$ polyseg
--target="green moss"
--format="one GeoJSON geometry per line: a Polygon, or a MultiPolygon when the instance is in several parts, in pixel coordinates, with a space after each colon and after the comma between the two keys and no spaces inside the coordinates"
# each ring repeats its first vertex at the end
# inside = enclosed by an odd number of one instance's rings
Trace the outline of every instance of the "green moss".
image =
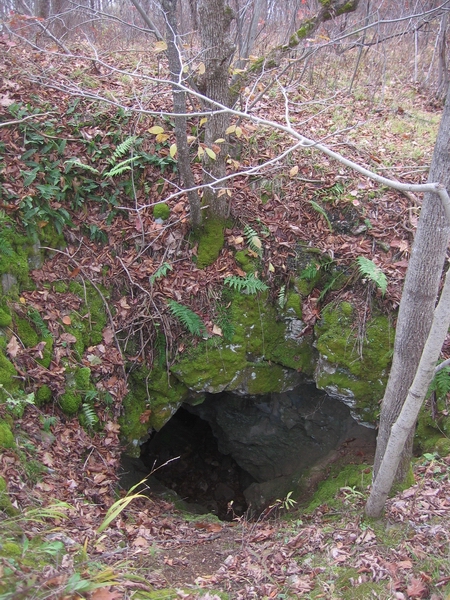
{"type": "Polygon", "coordinates": [[[85,391],[89,390],[92,386],[90,381],[91,373],[90,368],[86,367],[78,367],[75,371],[74,377],[75,381],[75,386],[78,391],[85,391]]]}
{"type": "Polygon", "coordinates": [[[297,317],[295,318],[302,319],[302,300],[301,296],[297,293],[290,291],[287,295],[286,303],[284,307],[284,310],[287,315],[291,315],[297,317]]]}
{"type": "Polygon", "coordinates": [[[17,387],[17,383],[13,378],[18,375],[13,365],[4,355],[0,353],[0,384],[6,388],[10,390],[13,388],[17,387]]]}
{"type": "Polygon", "coordinates": [[[77,393],[70,389],[59,397],[59,403],[62,410],[66,415],[72,416],[76,414],[81,406],[82,402],[82,397],[77,393]]]}
{"type": "Polygon", "coordinates": [[[308,19],[302,23],[301,27],[292,35],[289,41],[288,46],[291,48],[295,47],[299,44],[301,40],[305,39],[314,28],[315,26],[315,19],[308,19]]]}
{"type": "Polygon", "coordinates": [[[39,341],[39,337],[37,333],[27,319],[18,317],[16,316],[14,320],[15,330],[20,340],[25,347],[29,348],[33,347],[37,345],[39,341]]]}
{"type": "Polygon", "coordinates": [[[10,326],[12,322],[12,318],[9,311],[6,307],[4,308],[0,307],[0,327],[8,327],[10,326]]]}
{"type": "Polygon", "coordinates": [[[52,392],[48,385],[43,384],[36,392],[35,396],[35,400],[36,404],[39,408],[45,404],[50,402],[52,398],[52,392]]]}
{"type": "Polygon", "coordinates": [[[247,250],[242,250],[235,253],[235,259],[241,269],[247,273],[254,272],[256,268],[256,263],[254,259],[250,256],[247,250]]]}
{"type": "Polygon", "coordinates": [[[128,383],[130,391],[123,400],[123,415],[119,420],[121,427],[121,436],[128,444],[127,452],[132,455],[139,455],[140,450],[138,444],[139,440],[145,437],[150,429],[158,430],[169,420],[189,394],[188,388],[174,377],[161,368],[157,368],[151,371],[144,367],[130,373],[128,383]]]}
{"type": "Polygon", "coordinates": [[[1,556],[8,557],[20,557],[22,554],[22,550],[21,546],[14,542],[10,541],[6,541],[1,543],[0,552],[1,556]]]}
{"type": "Polygon", "coordinates": [[[8,493],[7,486],[5,479],[0,475],[0,511],[4,511],[7,515],[11,516],[15,515],[18,511],[13,507],[12,503],[8,493]]]}
{"type": "Polygon", "coordinates": [[[208,219],[204,225],[203,229],[200,235],[197,256],[197,267],[202,269],[214,263],[218,257],[224,245],[224,223],[222,220],[208,219]]]}
{"type": "Polygon", "coordinates": [[[412,466],[411,464],[405,478],[402,482],[394,484],[391,489],[389,493],[389,497],[392,497],[401,492],[411,487],[416,483],[412,466]]]}
{"type": "Polygon", "coordinates": [[[13,434],[8,424],[4,419],[0,419],[0,448],[6,449],[15,447],[15,442],[13,434]]]}
{"type": "Polygon", "coordinates": [[[435,444],[435,450],[441,457],[445,457],[450,455],[450,439],[445,437],[441,437],[435,444]]]}
{"type": "Polygon", "coordinates": [[[327,479],[320,483],[307,508],[307,513],[324,504],[330,507],[342,508],[342,498],[335,498],[341,488],[347,487],[357,493],[362,493],[366,491],[367,487],[371,482],[372,472],[366,473],[367,469],[367,465],[362,464],[358,465],[350,464],[345,466],[339,465],[333,466],[327,479]]]}
{"type": "Polygon", "coordinates": [[[382,315],[372,317],[367,323],[362,339],[358,338],[360,334],[355,320],[353,308],[349,303],[343,302],[336,306],[328,305],[322,312],[322,318],[315,326],[316,346],[321,356],[322,366],[317,372],[317,384],[320,389],[353,398],[355,405],[366,421],[374,421],[377,416],[380,399],[383,395],[392,353],[391,348],[393,333],[388,318],[382,315]]]}
{"type": "Polygon", "coordinates": [[[169,206],[165,203],[158,203],[160,204],[156,204],[153,208],[153,215],[155,219],[159,219],[166,220],[169,218],[170,214],[170,210],[169,206]]]}

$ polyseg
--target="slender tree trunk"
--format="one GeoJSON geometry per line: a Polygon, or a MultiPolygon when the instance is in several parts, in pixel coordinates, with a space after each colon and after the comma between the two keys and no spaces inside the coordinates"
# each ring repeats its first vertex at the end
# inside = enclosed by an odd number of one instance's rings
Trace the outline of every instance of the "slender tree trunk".
{"type": "Polygon", "coordinates": [[[435,366],[438,359],[450,325],[450,272],[447,272],[446,278],[440,301],[435,311],[433,321],[415,377],[399,416],[393,425],[386,449],[376,478],[373,485],[366,507],[366,514],[370,517],[379,517],[382,512],[384,505],[392,486],[404,446],[417,419],[418,415],[435,372],[435,366]]]}
{"type": "Polygon", "coordinates": [[[162,5],[166,14],[167,34],[167,55],[171,74],[171,78],[174,83],[172,90],[173,95],[174,119],[178,158],[178,165],[182,181],[187,194],[190,207],[190,219],[192,228],[197,229],[201,223],[201,212],[200,201],[197,191],[193,190],[195,183],[190,164],[190,157],[189,148],[187,140],[187,118],[181,115],[186,114],[186,93],[178,88],[176,83],[181,81],[182,75],[182,66],[177,39],[176,5],[178,0],[163,0],[162,5]]]}
{"type": "MultiPolygon", "coordinates": [[[[233,12],[224,0],[198,0],[198,11],[205,72],[200,83],[201,91],[205,96],[226,106],[229,106],[229,63],[234,50],[230,37],[230,26],[234,16],[233,12]]],[[[215,113],[213,106],[205,128],[205,145],[212,150],[215,143],[218,147],[215,159],[211,159],[205,152],[204,167],[204,183],[212,185],[204,189],[203,202],[208,207],[207,214],[209,219],[225,220],[228,212],[227,194],[220,194],[220,189],[214,186],[214,182],[226,174],[227,143],[216,144],[217,139],[226,139],[226,130],[231,119],[227,113],[215,113]]]]}
{"type": "MultiPolygon", "coordinates": [[[[413,246],[405,281],[397,322],[393,362],[381,409],[379,430],[374,467],[374,480],[377,477],[386,449],[393,424],[397,419],[415,376],[432,321],[450,233],[450,229],[443,207],[436,194],[428,192],[424,196],[418,227],[413,246]]],[[[450,87],[449,89],[435,147],[428,180],[432,182],[440,182],[449,190],[450,184],[450,87]]],[[[395,479],[398,483],[403,481],[409,469],[414,431],[412,426],[402,451],[395,479]]]]}

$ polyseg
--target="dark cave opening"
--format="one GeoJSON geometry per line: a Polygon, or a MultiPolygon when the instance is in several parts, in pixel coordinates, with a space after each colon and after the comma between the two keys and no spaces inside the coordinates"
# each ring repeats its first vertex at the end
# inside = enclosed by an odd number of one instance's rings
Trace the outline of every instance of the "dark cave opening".
{"type": "Polygon", "coordinates": [[[189,503],[199,504],[209,512],[216,514],[222,520],[231,520],[236,515],[241,516],[247,509],[247,502],[242,491],[255,481],[253,477],[238,465],[232,457],[221,453],[218,448],[218,443],[208,422],[181,406],[159,432],[154,432],[151,437],[141,448],[141,460],[159,482],[169,489],[174,490],[181,499],[189,503]]]}

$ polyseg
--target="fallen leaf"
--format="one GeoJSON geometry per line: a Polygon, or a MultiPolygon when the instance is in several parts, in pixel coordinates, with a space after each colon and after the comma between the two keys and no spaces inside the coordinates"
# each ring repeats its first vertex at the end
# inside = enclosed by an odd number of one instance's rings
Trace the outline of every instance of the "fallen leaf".
{"type": "Polygon", "coordinates": [[[6,348],[8,354],[11,358],[15,358],[17,355],[21,347],[16,337],[12,336],[6,348]]]}

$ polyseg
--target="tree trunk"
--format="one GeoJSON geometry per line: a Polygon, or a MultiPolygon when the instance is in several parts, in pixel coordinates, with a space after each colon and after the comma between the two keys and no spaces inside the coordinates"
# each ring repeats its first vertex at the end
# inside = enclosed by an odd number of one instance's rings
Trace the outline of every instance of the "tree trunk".
{"type": "MultiPolygon", "coordinates": [[[[394,347],[393,363],[382,403],[376,453],[374,467],[374,479],[376,479],[387,445],[393,424],[397,419],[415,375],[430,328],[436,303],[450,233],[450,229],[443,206],[435,194],[427,192],[424,196],[418,227],[413,246],[405,281],[398,317],[394,347]]],[[[448,190],[450,183],[450,171],[448,167],[450,163],[450,88],[449,88],[432,160],[428,181],[442,183],[448,190]]],[[[403,481],[408,471],[411,457],[414,429],[412,427],[403,449],[395,479],[397,483],[403,481]]]]}
{"type": "MultiPolygon", "coordinates": [[[[205,72],[200,82],[200,89],[205,97],[229,107],[230,102],[229,93],[229,63],[234,50],[230,37],[230,26],[234,16],[233,12],[224,0],[198,0],[198,12],[200,27],[200,34],[203,52],[202,56],[205,66],[205,72]]],[[[208,207],[206,214],[211,219],[225,220],[228,213],[228,203],[226,194],[219,195],[221,186],[213,186],[215,181],[225,176],[226,168],[227,144],[223,143],[217,145],[216,140],[226,138],[226,130],[229,126],[230,118],[226,112],[218,113],[213,106],[205,126],[205,146],[211,150],[216,143],[216,159],[212,159],[205,151],[204,160],[204,183],[212,185],[204,189],[203,204],[208,207]]]]}
{"type": "Polygon", "coordinates": [[[393,425],[384,456],[370,494],[366,507],[366,514],[370,517],[379,517],[382,512],[384,505],[392,486],[404,446],[413,428],[435,372],[435,366],[438,359],[450,325],[450,272],[447,272],[446,278],[440,301],[435,311],[433,321],[415,377],[399,416],[393,425]]]}
{"type": "Polygon", "coordinates": [[[201,223],[201,218],[200,201],[197,192],[193,189],[195,185],[194,177],[191,169],[190,162],[189,146],[187,140],[187,118],[181,115],[187,113],[186,104],[186,93],[178,88],[175,84],[181,81],[182,77],[182,66],[177,43],[176,0],[163,0],[162,5],[166,14],[167,34],[167,55],[171,74],[171,78],[174,83],[172,90],[173,96],[174,120],[178,159],[178,165],[182,181],[187,194],[190,207],[190,219],[192,228],[195,229],[199,227],[201,223]]]}

